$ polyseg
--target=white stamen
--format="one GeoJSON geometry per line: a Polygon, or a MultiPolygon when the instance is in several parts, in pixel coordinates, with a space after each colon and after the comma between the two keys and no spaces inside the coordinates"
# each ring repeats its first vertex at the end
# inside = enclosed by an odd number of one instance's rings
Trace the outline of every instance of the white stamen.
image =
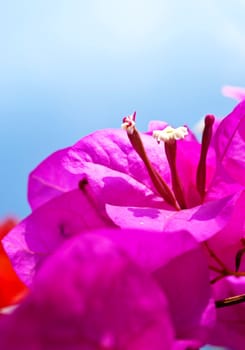
{"type": "Polygon", "coordinates": [[[188,135],[188,131],[186,127],[182,126],[177,128],[173,128],[170,126],[168,126],[162,130],[157,130],[153,131],[153,138],[155,138],[159,144],[161,142],[159,141],[168,142],[172,142],[173,140],[177,140],[184,139],[185,136],[188,135]]]}
{"type": "Polygon", "coordinates": [[[134,113],[128,116],[123,118],[123,124],[122,122],[121,127],[122,129],[127,131],[127,133],[132,135],[134,131],[136,123],[135,122],[136,112],[134,112],[134,113]]]}

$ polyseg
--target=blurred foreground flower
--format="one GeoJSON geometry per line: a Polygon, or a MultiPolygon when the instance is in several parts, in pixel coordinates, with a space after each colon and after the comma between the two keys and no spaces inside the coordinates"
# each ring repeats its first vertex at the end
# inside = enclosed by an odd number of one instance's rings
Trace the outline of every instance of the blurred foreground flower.
{"type": "Polygon", "coordinates": [[[11,305],[16,303],[20,301],[23,297],[27,290],[24,284],[21,282],[13,268],[9,259],[2,245],[1,241],[6,234],[17,224],[16,219],[8,218],[1,222],[0,223],[0,309],[11,305]]]}
{"type": "Polygon", "coordinates": [[[185,232],[164,235],[154,232],[122,230],[116,229],[112,230],[104,229],[80,234],[69,240],[47,259],[37,274],[28,297],[13,313],[0,321],[0,349],[57,349],[76,350],[80,349],[93,350],[145,350],[168,350],[195,349],[202,345],[214,318],[214,304],[212,303],[208,281],[208,270],[205,258],[201,248],[190,235],[185,232]]]}

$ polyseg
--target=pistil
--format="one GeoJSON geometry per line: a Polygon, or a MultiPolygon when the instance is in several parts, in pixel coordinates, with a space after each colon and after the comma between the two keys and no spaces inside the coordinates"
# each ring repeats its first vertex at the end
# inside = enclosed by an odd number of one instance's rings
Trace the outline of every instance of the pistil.
{"type": "Polygon", "coordinates": [[[201,197],[203,203],[206,191],[206,166],[207,154],[209,146],[211,141],[213,124],[215,119],[213,115],[207,115],[205,118],[205,125],[202,136],[201,151],[200,157],[197,170],[196,179],[196,183],[197,189],[201,197]]]}

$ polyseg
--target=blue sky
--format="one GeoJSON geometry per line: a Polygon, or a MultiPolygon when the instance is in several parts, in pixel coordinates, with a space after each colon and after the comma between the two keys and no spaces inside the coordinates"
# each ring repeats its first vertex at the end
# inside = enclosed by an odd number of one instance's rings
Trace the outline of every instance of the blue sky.
{"type": "Polygon", "coordinates": [[[73,143],[83,136],[99,128],[120,127],[122,116],[137,110],[138,128],[144,131],[150,119],[161,119],[177,126],[183,123],[193,125],[207,113],[213,113],[220,117],[228,113],[234,107],[234,102],[221,96],[220,90],[224,84],[245,85],[245,26],[244,22],[245,0],[209,0],[203,1],[187,0],[182,2],[178,0],[89,0],[56,0],[50,1],[8,0],[0,6],[0,144],[0,218],[12,213],[23,218],[29,211],[26,196],[27,175],[49,153],[73,143]]]}

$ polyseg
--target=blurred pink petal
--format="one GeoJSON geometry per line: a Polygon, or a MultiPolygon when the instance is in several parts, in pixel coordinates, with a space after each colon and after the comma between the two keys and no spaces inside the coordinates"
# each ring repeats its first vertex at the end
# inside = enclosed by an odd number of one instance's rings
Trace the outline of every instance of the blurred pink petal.
{"type": "Polygon", "coordinates": [[[10,315],[0,320],[0,348],[8,350],[46,349],[73,350],[83,349],[90,350],[120,349],[131,350],[163,349],[168,350],[172,348],[174,335],[164,294],[157,286],[149,275],[136,265],[125,252],[120,250],[109,240],[97,235],[78,235],[61,246],[58,251],[49,257],[39,272],[32,287],[32,291],[25,301],[10,315]]]}
{"type": "MultiPolygon", "coordinates": [[[[112,229],[91,230],[89,236],[84,233],[69,239],[65,245],[60,245],[56,253],[53,253],[41,267],[37,275],[37,281],[34,280],[33,290],[40,300],[47,294],[50,306],[51,301],[65,313],[69,315],[73,307],[73,302],[68,303],[66,308],[66,300],[76,301],[76,294],[70,298],[67,293],[73,293],[73,281],[81,275],[84,280],[81,286],[82,290],[88,290],[88,294],[96,300],[106,294],[103,290],[104,283],[113,283],[112,271],[118,276],[119,280],[127,286],[126,277],[121,276],[120,271],[114,271],[118,268],[116,261],[107,259],[108,263],[104,265],[100,255],[110,248],[110,254],[123,256],[127,260],[135,262],[143,275],[147,276],[145,283],[153,283],[148,281],[151,277],[167,299],[170,315],[175,331],[175,335],[178,341],[189,342],[201,345],[204,344],[209,332],[213,325],[215,316],[209,281],[209,273],[205,255],[202,248],[191,235],[184,231],[162,234],[162,232],[112,229]],[[96,285],[91,284],[91,278],[99,273],[101,277],[96,285]],[[94,285],[95,292],[90,291],[94,285]],[[61,268],[59,259],[63,261],[61,268]],[[96,252],[92,249],[95,244],[96,252]],[[75,258],[81,254],[80,259],[75,258]]],[[[122,307],[122,310],[126,310],[121,301],[123,295],[117,291],[118,295],[118,307],[122,307]]],[[[140,293],[146,293],[147,289],[140,281],[140,293]]],[[[127,274],[133,269],[128,262],[127,274]]],[[[36,314],[37,322],[40,322],[40,315],[36,314]]],[[[92,305],[87,298],[85,305],[92,305]]],[[[109,302],[113,297],[106,296],[109,302]]],[[[135,275],[135,284],[139,277],[135,275]]],[[[158,299],[154,296],[154,303],[158,299]]],[[[114,285],[109,284],[112,290],[114,285]]],[[[19,317],[24,317],[22,313],[19,317]]],[[[100,317],[104,319],[99,312],[100,317]]]]}
{"type": "Polygon", "coordinates": [[[107,237],[114,242],[130,255],[146,272],[150,272],[167,297],[173,322],[175,327],[176,335],[178,339],[190,339],[198,341],[204,340],[206,336],[213,324],[215,318],[214,307],[211,295],[211,289],[209,283],[209,272],[207,262],[201,245],[188,233],[184,231],[168,232],[163,233],[159,232],[130,230],[103,230],[98,233],[107,237]]]}
{"type": "Polygon", "coordinates": [[[232,98],[236,100],[240,101],[245,99],[245,88],[242,87],[232,86],[227,85],[222,88],[222,93],[224,96],[232,98]]]}

